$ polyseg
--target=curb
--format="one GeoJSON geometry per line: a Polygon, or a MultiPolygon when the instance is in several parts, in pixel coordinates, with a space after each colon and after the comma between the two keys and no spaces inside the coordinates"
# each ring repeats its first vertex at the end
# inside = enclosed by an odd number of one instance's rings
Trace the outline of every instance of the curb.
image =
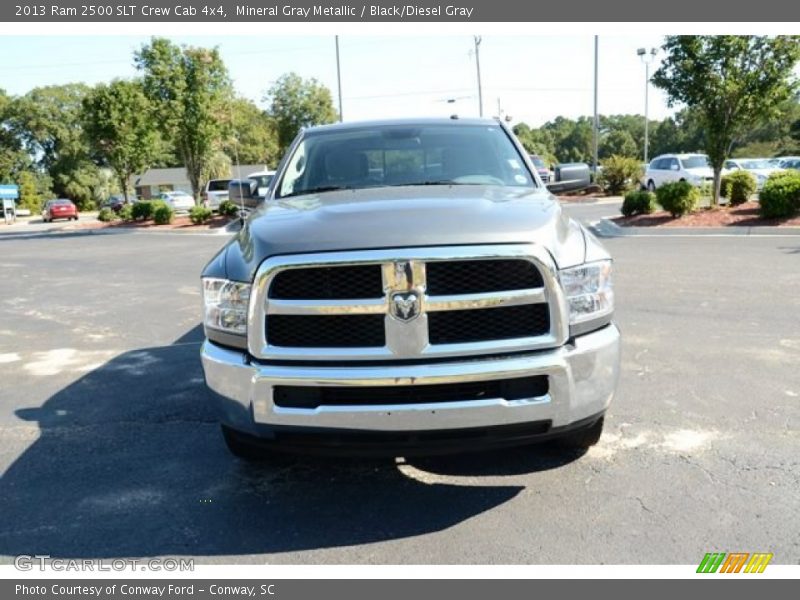
{"type": "Polygon", "coordinates": [[[599,221],[592,222],[590,225],[595,234],[601,237],[748,237],[800,237],[800,227],[786,227],[764,226],[753,227],[741,226],[719,227],[708,227],[704,228],[698,227],[669,228],[649,227],[621,227],[614,222],[611,217],[604,217],[599,221]]]}

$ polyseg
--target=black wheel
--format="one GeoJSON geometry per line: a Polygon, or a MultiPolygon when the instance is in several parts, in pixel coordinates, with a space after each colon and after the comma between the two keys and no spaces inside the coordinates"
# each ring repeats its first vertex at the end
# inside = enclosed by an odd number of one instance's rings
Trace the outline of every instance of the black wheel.
{"type": "Polygon", "coordinates": [[[604,418],[601,418],[589,427],[573,432],[567,434],[557,439],[557,444],[563,448],[572,449],[587,449],[597,444],[601,437],[604,424],[604,418]]]}
{"type": "Polygon", "coordinates": [[[649,180],[647,184],[647,190],[654,193],[656,189],[654,182],[651,180],[649,180]]]}
{"type": "Polygon", "coordinates": [[[244,460],[253,462],[265,460],[269,456],[269,452],[263,448],[249,441],[241,434],[225,425],[221,425],[222,434],[226,445],[229,451],[235,456],[244,460]]]}

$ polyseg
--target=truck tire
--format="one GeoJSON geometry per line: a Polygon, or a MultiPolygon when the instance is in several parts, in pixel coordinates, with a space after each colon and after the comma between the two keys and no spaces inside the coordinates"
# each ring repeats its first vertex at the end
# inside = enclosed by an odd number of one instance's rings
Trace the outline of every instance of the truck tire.
{"type": "Polygon", "coordinates": [[[585,450],[597,444],[601,437],[604,424],[604,418],[602,417],[591,426],[574,432],[569,433],[557,439],[558,445],[563,448],[577,450],[585,450]]]}
{"type": "Polygon", "coordinates": [[[268,454],[266,450],[256,445],[249,442],[234,430],[224,425],[221,425],[222,434],[226,445],[229,451],[235,456],[244,460],[253,462],[262,461],[266,458],[268,454]]]}

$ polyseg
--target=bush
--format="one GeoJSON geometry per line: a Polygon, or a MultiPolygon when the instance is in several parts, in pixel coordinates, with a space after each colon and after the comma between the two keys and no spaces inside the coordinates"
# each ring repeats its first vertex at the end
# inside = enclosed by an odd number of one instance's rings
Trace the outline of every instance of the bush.
{"type": "Polygon", "coordinates": [[[153,208],[153,220],[158,225],[164,225],[172,222],[174,214],[173,208],[161,201],[152,202],[153,208]]]}
{"type": "Polygon", "coordinates": [[[120,209],[117,216],[124,221],[129,221],[133,220],[133,204],[124,204],[120,209]]]}
{"type": "Polygon", "coordinates": [[[598,176],[598,183],[604,188],[606,192],[612,195],[616,195],[639,186],[639,180],[642,175],[641,167],[637,159],[615,155],[601,162],[603,169],[598,176]]]}
{"type": "Polygon", "coordinates": [[[103,207],[99,212],[97,217],[99,221],[104,222],[110,222],[116,219],[117,217],[113,210],[107,207],[103,207]]]}
{"type": "MultiPolygon", "coordinates": [[[[196,206],[189,210],[189,215],[191,222],[198,225],[204,223],[209,220],[212,216],[212,210],[208,208],[201,206],[196,206]]],[[[220,204],[220,211],[222,207],[220,204]]]]}
{"type": "Polygon", "coordinates": [[[238,214],[239,208],[235,203],[229,200],[225,200],[220,203],[218,210],[220,215],[227,216],[235,216],[238,214]]]}
{"type": "Polygon", "coordinates": [[[793,216],[800,208],[800,171],[782,171],[772,174],[765,183],[760,193],[759,199],[761,216],[767,218],[785,218],[793,216]]]}
{"type": "Polygon", "coordinates": [[[625,195],[621,210],[622,214],[627,217],[639,214],[652,214],[655,210],[655,198],[654,194],[648,191],[631,191],[625,195]]]}
{"type": "Polygon", "coordinates": [[[696,207],[700,196],[700,192],[696,187],[685,181],[679,181],[664,184],[658,187],[656,191],[656,197],[659,204],[674,217],[679,217],[693,211],[696,207]]]}
{"type": "Polygon", "coordinates": [[[153,202],[147,201],[140,201],[132,205],[132,210],[131,215],[133,220],[141,221],[151,219],[153,216],[154,207],[153,202]]]}
{"type": "Polygon", "coordinates": [[[748,199],[757,191],[757,182],[755,177],[747,171],[743,170],[738,170],[723,177],[721,183],[721,195],[729,200],[731,205],[738,205],[748,201],[748,199]]]}

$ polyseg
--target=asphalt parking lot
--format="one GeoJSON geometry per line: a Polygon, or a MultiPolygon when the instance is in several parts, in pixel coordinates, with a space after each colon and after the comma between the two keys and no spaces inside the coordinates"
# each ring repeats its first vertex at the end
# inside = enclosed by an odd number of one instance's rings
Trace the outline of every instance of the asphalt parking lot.
{"type": "MultiPolygon", "coordinates": [[[[222,442],[198,357],[200,341],[198,276],[203,264],[226,240],[220,236],[128,233],[0,236],[2,287],[0,330],[0,562],[22,553],[85,558],[190,555],[203,563],[666,563],[697,564],[708,551],[774,552],[774,564],[800,564],[799,478],[800,410],[800,237],[691,237],[617,238],[604,241],[617,260],[618,323],[624,335],[622,376],[601,443],[583,455],[563,455],[548,445],[453,457],[383,460],[290,459],[274,465],[247,465],[229,455],[222,442]]],[[[586,219],[600,212],[597,206],[572,210],[586,219]]]]}

